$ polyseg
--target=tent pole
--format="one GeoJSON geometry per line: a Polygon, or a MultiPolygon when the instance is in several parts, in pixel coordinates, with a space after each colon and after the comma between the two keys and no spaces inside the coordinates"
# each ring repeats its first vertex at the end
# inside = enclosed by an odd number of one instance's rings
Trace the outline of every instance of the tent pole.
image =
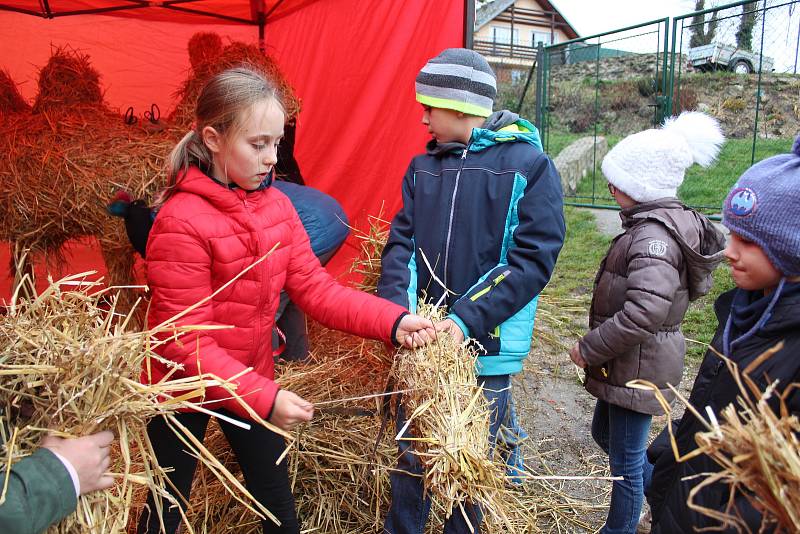
{"type": "Polygon", "coordinates": [[[475,10],[475,0],[464,0],[464,47],[468,49],[472,49],[474,45],[473,40],[474,32],[475,10]]]}
{"type": "Polygon", "coordinates": [[[45,10],[45,17],[48,18],[53,18],[52,12],[50,8],[48,0],[43,0],[42,4],[45,10]]]}
{"type": "Polygon", "coordinates": [[[263,13],[260,13],[258,19],[258,48],[262,53],[266,53],[265,38],[265,26],[266,18],[263,13]]]}

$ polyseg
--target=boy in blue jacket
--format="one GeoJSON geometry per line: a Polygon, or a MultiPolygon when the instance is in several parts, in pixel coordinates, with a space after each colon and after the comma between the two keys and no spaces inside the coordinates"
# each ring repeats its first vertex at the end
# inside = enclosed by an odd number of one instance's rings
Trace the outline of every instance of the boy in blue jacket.
{"type": "MultiPolygon", "coordinates": [[[[476,364],[479,381],[492,405],[491,438],[495,442],[501,423],[508,420],[510,401],[510,376],[520,372],[530,348],[538,296],[549,280],[564,239],[565,228],[560,177],[550,159],[544,154],[536,127],[508,111],[492,112],[497,83],[492,69],[481,55],[468,49],[447,49],[427,62],[416,78],[416,98],[423,106],[422,122],[432,135],[426,154],[413,157],[402,183],[403,206],[392,222],[389,238],[382,256],[382,271],[377,294],[414,311],[420,298],[445,306],[449,316],[436,326],[439,331],[448,331],[458,340],[474,337],[485,350],[476,364]],[[423,253],[434,272],[430,272],[422,257],[423,253]]],[[[410,475],[422,472],[409,440],[401,440],[398,470],[391,474],[392,504],[384,528],[389,534],[422,533],[430,508],[420,478],[410,475]]],[[[454,513],[445,523],[445,533],[470,532],[461,513],[454,513]]],[[[466,511],[478,532],[477,510],[466,511]]],[[[398,420],[403,420],[402,406],[398,406],[398,420]]]]}

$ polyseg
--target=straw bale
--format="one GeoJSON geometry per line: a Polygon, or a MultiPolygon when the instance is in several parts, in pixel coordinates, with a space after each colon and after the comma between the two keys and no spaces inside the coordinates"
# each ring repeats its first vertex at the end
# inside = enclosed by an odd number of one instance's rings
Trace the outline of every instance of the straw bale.
{"type": "MultiPolygon", "coordinates": [[[[157,334],[175,335],[200,327],[173,327],[173,320],[155,330],[134,333],[125,328],[130,316],[121,316],[115,309],[116,297],[106,291],[66,290],[62,287],[81,283],[88,273],[81,273],[53,283],[42,294],[37,294],[31,281],[26,279],[18,289],[20,297],[11,304],[0,321],[0,336],[5,342],[0,351],[0,373],[3,377],[3,386],[0,390],[0,442],[3,458],[3,469],[31,453],[47,433],[73,437],[111,429],[117,438],[109,471],[118,481],[111,489],[83,496],[79,499],[78,510],[47,532],[56,534],[78,534],[96,530],[92,527],[102,526],[104,532],[122,533],[131,520],[132,503],[148,489],[175,501],[164,488],[163,471],[156,463],[146,431],[147,422],[154,416],[165,415],[176,425],[170,414],[181,408],[202,409],[190,402],[201,400],[206,386],[221,385],[235,395],[230,385],[211,376],[176,379],[174,375],[154,385],[142,385],[138,379],[149,358],[160,358],[151,350],[159,343],[157,334]],[[187,394],[182,401],[169,400],[179,394],[187,394]]],[[[218,463],[202,446],[187,444],[187,448],[199,455],[203,464],[213,468],[218,463]]],[[[239,486],[237,496],[244,505],[253,499],[239,486]]],[[[229,481],[233,478],[226,470],[215,467],[215,475],[229,481]]],[[[258,507],[265,516],[269,512],[258,507]]]]}
{"type": "Polygon", "coordinates": [[[354,285],[358,289],[371,293],[375,293],[381,272],[381,255],[388,239],[390,222],[383,218],[383,206],[377,216],[368,216],[367,221],[367,230],[352,228],[354,237],[358,242],[359,251],[351,267],[349,272],[360,275],[360,280],[354,285]]]}
{"type": "Polygon", "coordinates": [[[0,116],[7,114],[13,113],[30,111],[31,107],[20,94],[17,85],[5,69],[0,69],[0,116]]]}
{"type": "MultiPolygon", "coordinates": [[[[505,483],[505,470],[501,463],[490,460],[489,431],[490,407],[477,382],[475,367],[479,348],[473,342],[457,343],[449,334],[440,333],[436,342],[419,349],[401,350],[395,372],[399,390],[411,390],[402,396],[410,435],[414,436],[413,450],[423,467],[424,486],[434,505],[447,517],[454,513],[464,513],[464,506],[469,503],[479,505],[488,514],[500,520],[509,515],[504,512],[506,503],[501,499],[505,483]]],[[[443,310],[424,303],[418,307],[418,313],[437,321],[443,318],[443,310]]],[[[398,434],[405,434],[405,427],[398,434]]]]}
{"type": "MultiPolygon", "coordinates": [[[[187,127],[195,120],[196,101],[202,88],[211,77],[226,69],[236,67],[245,66],[263,74],[276,84],[279,95],[285,107],[287,122],[296,117],[300,110],[300,102],[290,84],[286,79],[274,59],[260,51],[257,46],[238,42],[233,42],[224,47],[220,55],[209,54],[206,62],[193,63],[193,70],[187,79],[175,93],[178,103],[170,118],[174,123],[187,127]]],[[[199,47],[190,49],[190,53],[195,50],[195,59],[200,60],[205,50],[199,47]]],[[[200,42],[208,43],[211,39],[205,34],[200,42]]]]}
{"type": "Polygon", "coordinates": [[[52,107],[61,107],[84,104],[97,105],[101,104],[103,100],[100,84],[100,75],[91,65],[89,56],[68,47],[55,47],[47,64],[39,72],[38,93],[33,108],[33,113],[40,113],[52,107]]]}
{"type": "MultiPolygon", "coordinates": [[[[119,188],[126,189],[135,195],[147,197],[164,183],[164,159],[182,132],[169,128],[155,135],[137,126],[126,125],[119,114],[111,110],[102,102],[98,74],[90,65],[88,56],[69,49],[54,48],[52,56],[40,73],[39,91],[33,113],[18,113],[0,118],[0,149],[5,157],[0,159],[0,228],[0,239],[14,243],[19,250],[28,250],[33,258],[42,255],[49,262],[63,264],[62,245],[69,240],[89,236],[97,237],[113,285],[133,284],[134,257],[122,224],[105,212],[105,205],[119,188]]],[[[131,294],[121,296],[128,306],[134,300],[131,294]]]]}

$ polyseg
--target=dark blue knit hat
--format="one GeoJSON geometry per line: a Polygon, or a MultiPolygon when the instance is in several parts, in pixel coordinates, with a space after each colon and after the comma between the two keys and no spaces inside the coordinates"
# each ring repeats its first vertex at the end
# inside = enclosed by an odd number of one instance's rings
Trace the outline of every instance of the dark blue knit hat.
{"type": "Polygon", "coordinates": [[[723,209],[723,224],[733,232],[758,245],[766,254],[777,269],[786,276],[800,276],[800,136],[795,141],[791,153],[778,155],[758,162],[744,172],[726,198],[723,209]]]}

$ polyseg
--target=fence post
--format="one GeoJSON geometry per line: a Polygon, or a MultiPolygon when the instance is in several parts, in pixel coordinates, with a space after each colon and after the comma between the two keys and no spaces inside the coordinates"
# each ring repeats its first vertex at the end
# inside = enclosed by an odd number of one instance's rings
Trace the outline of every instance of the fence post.
{"type": "Polygon", "coordinates": [[[537,124],[543,143],[544,148],[549,149],[548,134],[548,111],[547,107],[549,98],[547,85],[549,82],[549,50],[548,52],[540,41],[537,46],[536,84],[537,97],[537,107],[536,114],[537,124]]]}
{"type": "Polygon", "coordinates": [[[543,107],[545,104],[543,97],[544,93],[543,88],[545,64],[544,62],[545,52],[541,41],[537,43],[535,59],[528,76],[523,94],[518,107],[518,111],[521,110],[522,102],[528,89],[531,78],[534,73],[536,77],[535,86],[535,91],[536,107],[534,121],[541,134],[543,130],[543,120],[544,114],[543,107]]]}
{"type": "Polygon", "coordinates": [[[763,70],[762,66],[763,62],[764,44],[764,33],[766,25],[766,9],[767,7],[766,0],[763,0],[762,14],[761,19],[761,40],[759,53],[758,78],[757,80],[756,95],[755,118],[753,130],[753,136],[751,158],[751,165],[755,162],[756,146],[758,132],[761,97],[762,75],[763,70]]]}
{"type": "MultiPolygon", "coordinates": [[[[677,18],[673,18],[671,46],[670,63],[670,68],[668,78],[669,82],[669,86],[665,93],[665,100],[666,116],[672,115],[674,92],[675,57],[677,42],[677,18]]],[[[681,24],[683,27],[683,19],[681,19],[681,24]]]]}
{"type": "MultiPolygon", "coordinates": [[[[667,88],[668,79],[671,80],[667,68],[669,64],[669,48],[670,41],[669,26],[670,18],[664,18],[664,41],[663,64],[661,76],[661,90],[657,92],[658,115],[657,120],[658,124],[663,123],[664,119],[670,115],[670,104],[669,91],[667,88]]],[[[657,79],[656,84],[659,83],[657,79]]]]}

